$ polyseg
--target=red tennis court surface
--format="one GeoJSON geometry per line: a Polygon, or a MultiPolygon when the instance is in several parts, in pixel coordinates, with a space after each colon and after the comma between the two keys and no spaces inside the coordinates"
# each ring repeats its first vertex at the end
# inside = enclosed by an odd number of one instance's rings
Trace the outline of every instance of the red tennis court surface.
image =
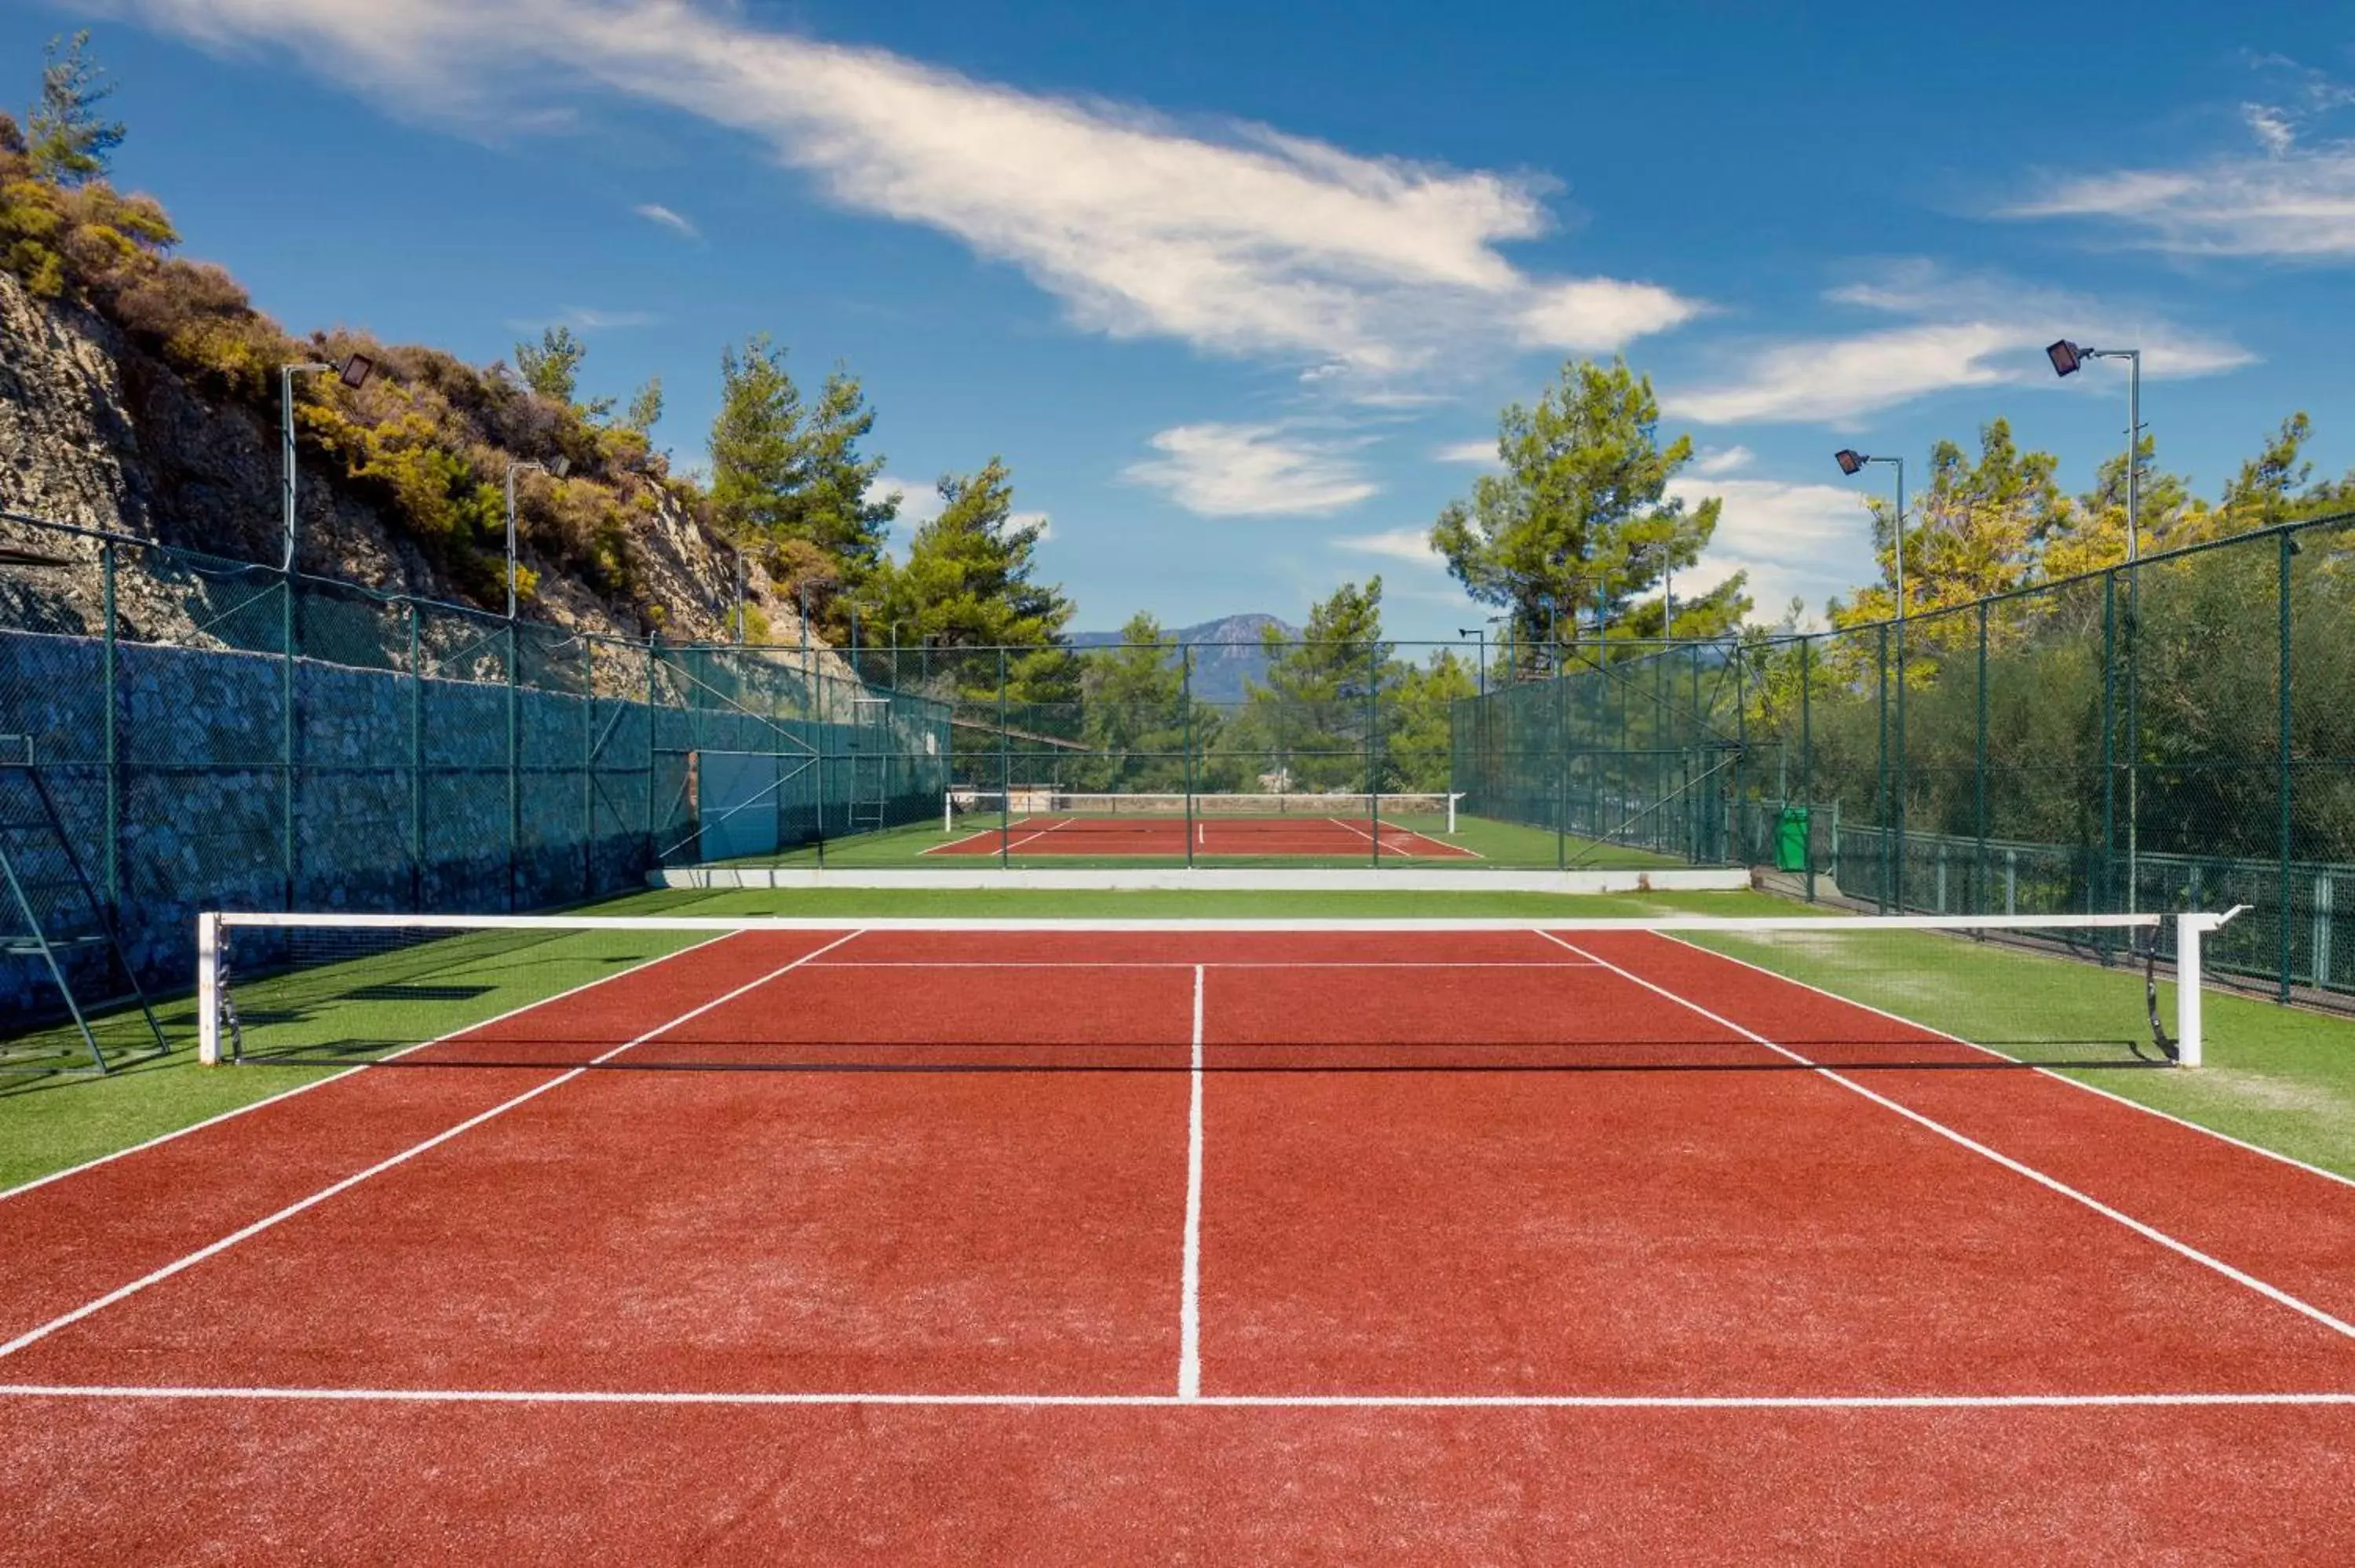
{"type": "Polygon", "coordinates": [[[1146,819],[1048,814],[1024,817],[1001,828],[992,827],[923,851],[926,855],[964,856],[1026,855],[1180,858],[1194,855],[1283,857],[1478,859],[1477,853],[1438,837],[1393,824],[1337,815],[1326,818],[1296,816],[1146,819]]]}
{"type": "Polygon", "coordinates": [[[2038,1072],[1937,1070],[1977,1053],[1653,933],[748,932],[709,942],[384,1066],[351,1074],[0,1200],[0,1463],[9,1562],[1525,1561],[2346,1560],[2355,1522],[2355,1188],[2038,1072]],[[934,1069],[1008,1054],[1067,1071],[588,1071],[762,1060],[934,1069]],[[1811,1071],[1792,1040],[1896,1065],[1811,1071]]]}

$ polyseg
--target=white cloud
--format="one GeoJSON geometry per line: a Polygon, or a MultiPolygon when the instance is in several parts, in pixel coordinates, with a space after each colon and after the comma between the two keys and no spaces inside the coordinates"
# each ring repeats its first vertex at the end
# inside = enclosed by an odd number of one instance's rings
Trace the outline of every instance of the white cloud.
{"type": "Polygon", "coordinates": [[[1013,264],[1060,301],[1075,323],[1107,334],[1169,336],[1210,352],[1347,366],[1354,378],[1374,380],[1472,354],[1541,346],[1606,350],[1687,320],[1700,307],[1655,282],[1527,274],[1498,248],[1547,231],[1544,179],[1369,157],[1254,124],[1180,129],[1144,110],[1015,91],[876,49],[829,45],[748,25],[735,8],[681,0],[112,0],[116,7],[215,48],[283,47],[410,111],[508,124],[535,117],[520,96],[559,97],[584,86],[628,93],[760,137],[843,207],[949,232],[983,257],[1013,264]]]}
{"type": "Polygon", "coordinates": [[[1519,314],[1525,339],[1530,344],[1584,352],[1608,351],[1634,339],[1680,325],[1700,313],[1703,306],[1656,285],[1596,279],[1550,284],[1535,289],[1519,314]]]}
{"type": "Polygon", "coordinates": [[[1162,489],[1183,508],[1204,516],[1319,515],[1341,510],[1377,494],[1379,489],[1348,454],[1361,443],[1300,437],[1284,425],[1203,423],[1172,428],[1156,433],[1149,443],[1162,455],[1133,463],[1122,471],[1125,479],[1162,489]]]}
{"type": "Polygon", "coordinates": [[[632,209],[635,215],[667,228],[689,239],[699,239],[701,236],[698,228],[692,221],[667,207],[658,204],[649,203],[639,205],[632,209]]]}
{"type": "MultiPolygon", "coordinates": [[[[887,498],[896,498],[899,503],[891,529],[896,535],[908,536],[941,514],[945,505],[935,483],[913,481],[889,475],[880,475],[869,483],[863,498],[871,504],[887,498]]],[[[1042,540],[1055,536],[1050,514],[1040,510],[1009,513],[1007,524],[1015,528],[1038,524],[1042,540]]]]}
{"type": "Polygon", "coordinates": [[[1367,535],[1337,536],[1330,542],[1335,548],[1354,553],[1372,555],[1422,567],[1444,569],[1444,559],[1430,547],[1428,528],[1407,525],[1367,535]]]}
{"type": "Polygon", "coordinates": [[[1706,449],[1698,455],[1690,467],[1696,476],[1713,477],[1732,473],[1748,466],[1753,460],[1753,453],[1745,446],[1737,445],[1725,449],[1706,449]]]}
{"type": "Polygon", "coordinates": [[[2255,57],[2248,64],[2279,79],[2287,101],[2246,101],[2238,115],[2254,150],[2232,149],[2179,168],[2148,168],[2042,176],[2041,188],[2000,209],[1998,215],[2019,218],[2085,218],[2104,220],[2107,235],[2122,228],[2143,248],[2176,254],[2329,262],[2355,260],[2355,140],[2313,135],[2331,116],[2355,104],[2355,88],[2278,57],[2255,57]]]}
{"type": "Polygon", "coordinates": [[[2204,375],[2249,364],[2254,356],[2231,342],[2190,331],[2147,314],[2129,314],[2098,301],[1991,276],[1955,275],[1918,261],[1827,292],[1831,303],[1917,320],[1849,335],[1783,340],[1751,346],[1726,378],[1697,387],[1663,393],[1662,407],[1672,417],[1710,423],[1775,421],[1842,423],[1935,392],[2007,383],[2043,383],[2051,377],[2041,346],[2064,331],[2090,343],[2131,342],[2144,349],[2145,374],[2155,378],[2204,375]]]}
{"type": "Polygon", "coordinates": [[[2244,103],[2242,107],[2243,119],[2254,136],[2270,155],[2279,157],[2288,154],[2296,139],[2296,131],[2289,117],[2275,107],[2257,103],[2244,103]]]}
{"type": "Polygon", "coordinates": [[[2144,248],[2175,254],[2317,261],[2355,261],[2355,143],[2341,143],[2302,148],[2292,143],[2286,122],[2267,122],[2260,155],[2222,158],[2180,170],[2133,170],[2060,178],[2040,193],[2003,209],[2002,216],[2022,218],[2096,217],[2126,226],[2144,248]]]}
{"type": "Polygon", "coordinates": [[[933,483],[912,481],[889,475],[880,475],[871,482],[864,497],[870,504],[890,496],[898,499],[899,506],[893,525],[895,531],[909,534],[939,514],[945,504],[933,483]]]}
{"type": "Polygon", "coordinates": [[[612,311],[566,304],[556,317],[538,320],[510,319],[506,323],[512,331],[535,332],[556,326],[568,326],[585,332],[637,328],[661,323],[663,317],[655,313],[641,311],[612,311]]]}
{"type": "Polygon", "coordinates": [[[1824,599],[1848,591],[1872,573],[1867,491],[1828,483],[1793,482],[1764,479],[1700,479],[1687,474],[1671,483],[1669,494],[1691,506],[1713,495],[1723,499],[1723,511],[1712,543],[1697,567],[1676,574],[1678,599],[1710,590],[1737,571],[1748,571],[1747,590],[1754,601],[1756,620],[1777,620],[1793,597],[1803,599],[1811,613],[1819,612],[1824,599]]]}
{"type": "Polygon", "coordinates": [[[1434,461],[1445,462],[1495,466],[1497,461],[1497,443],[1494,437],[1469,440],[1450,443],[1434,450],[1432,455],[1434,461]]]}

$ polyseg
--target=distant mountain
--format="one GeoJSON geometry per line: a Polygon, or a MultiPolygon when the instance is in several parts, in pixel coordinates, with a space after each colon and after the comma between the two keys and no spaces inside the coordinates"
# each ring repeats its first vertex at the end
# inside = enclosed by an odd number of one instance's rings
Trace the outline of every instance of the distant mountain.
{"type": "MultiPolygon", "coordinates": [[[[1235,615],[1167,632],[1175,641],[1195,644],[1192,666],[1192,691],[1197,699],[1220,704],[1241,702],[1249,684],[1263,681],[1269,662],[1261,644],[1263,628],[1273,627],[1282,637],[1298,638],[1301,630],[1269,614],[1235,615]]],[[[1072,646],[1083,648],[1117,645],[1122,640],[1119,632],[1074,632],[1068,637],[1072,646]]]]}

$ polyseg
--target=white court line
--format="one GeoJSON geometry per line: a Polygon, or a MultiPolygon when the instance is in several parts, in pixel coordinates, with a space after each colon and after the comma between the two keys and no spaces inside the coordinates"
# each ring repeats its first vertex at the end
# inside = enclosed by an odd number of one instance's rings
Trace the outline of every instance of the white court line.
{"type": "Polygon", "coordinates": [[[997,837],[1000,830],[992,829],[976,832],[962,838],[928,847],[919,853],[925,855],[947,853],[964,845],[985,839],[997,837]]]}
{"type": "Polygon", "coordinates": [[[1380,853],[1406,853],[1387,843],[1360,826],[1343,819],[1328,816],[1326,821],[1331,824],[1342,827],[1374,843],[1378,856],[1380,853]]]}
{"type": "Polygon", "coordinates": [[[1065,818],[1022,838],[1010,841],[1006,846],[1006,853],[1011,853],[1013,850],[1036,840],[1049,835],[1071,825],[1077,818],[1065,818]]]}
{"type": "Polygon", "coordinates": [[[1195,969],[1192,1015],[1187,1194],[1181,1284],[1180,1345],[1178,1393],[1182,1401],[1200,1398],[1199,1311],[1200,1225],[1203,1190],[1205,969],[1198,965],[1195,969]]]}
{"type": "Polygon", "coordinates": [[[0,1344],[1,1360],[63,1329],[252,1237],[380,1173],[402,1164],[610,1061],[627,1051],[743,995],[861,935],[857,929],[593,1058],[589,1065],[570,1069],[375,1164],[339,1181],[74,1309],[0,1344]]]}
{"type": "Polygon", "coordinates": [[[161,1145],[345,1078],[372,1066],[484,1030],[536,1009],[550,1006],[594,988],[645,972],[648,969],[700,949],[740,933],[720,933],[631,968],[603,974],[548,997],[540,998],[445,1034],[329,1074],[310,1078],[289,1088],[124,1148],[31,1180],[0,1192],[0,1202],[74,1175],[161,1145]]]}
{"type": "Polygon", "coordinates": [[[1548,969],[1580,970],[1603,967],[1593,961],[1568,958],[1558,960],[1206,960],[1198,962],[1178,959],[1098,960],[978,960],[856,959],[815,963],[810,968],[826,969],[1548,969]]]}
{"type": "MultiPolygon", "coordinates": [[[[1696,1002],[1595,955],[1584,953],[1614,973],[1797,1064],[1812,1068],[1818,1075],[2112,1221],[2171,1251],[2304,1316],[2346,1338],[2355,1339],[2355,1326],[2269,1283],[2242,1270],[1891,1098],[1888,1097],[1761,1034],[1720,1015],[1696,1002]]],[[[1551,933],[1540,932],[1544,938],[1575,952],[1585,952],[1551,933]]]]}
{"type": "Polygon", "coordinates": [[[988,1393],[859,1392],[394,1389],[255,1386],[0,1384],[0,1398],[37,1399],[507,1404],[525,1405],[1044,1407],[1144,1407],[1148,1408],[1701,1410],[1989,1410],[2355,1406],[2355,1392],[2164,1392],[2113,1393],[1693,1395],[1598,1394],[1244,1394],[988,1393]]]}
{"type": "MultiPolygon", "coordinates": [[[[1762,965],[1672,934],[1662,933],[1683,946],[1932,1035],[1978,1051],[1998,1059],[2021,1064],[2040,1075],[2180,1127],[2343,1186],[2355,1186],[2355,1179],[2208,1127],[2049,1067],[2026,1063],[1997,1048],[1939,1031],[1908,1018],[1775,971],[1762,965]]],[[[2046,957],[2050,955],[2022,953],[2026,956],[2046,957]]]]}
{"type": "MultiPolygon", "coordinates": [[[[1486,858],[1477,853],[1447,843],[1414,830],[1410,830],[1391,824],[1381,824],[1385,833],[1420,840],[1436,853],[1423,857],[1440,859],[1470,858],[1486,858]]],[[[1375,842],[1379,853],[1389,853],[1412,858],[1418,852],[1397,842],[1395,839],[1379,837],[1346,819],[1327,817],[1327,821],[1346,828],[1375,842]]]]}

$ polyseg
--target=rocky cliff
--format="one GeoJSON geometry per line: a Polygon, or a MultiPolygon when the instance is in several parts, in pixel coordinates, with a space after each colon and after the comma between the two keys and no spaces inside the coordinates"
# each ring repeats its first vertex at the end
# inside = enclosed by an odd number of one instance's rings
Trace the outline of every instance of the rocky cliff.
{"type": "MultiPolygon", "coordinates": [[[[278,430],[251,407],[208,395],[89,307],[34,298],[16,278],[0,271],[0,511],[124,535],[238,561],[277,565],[282,528],[278,430]]],[[[638,639],[657,629],[667,642],[729,641],[735,567],[727,546],[706,532],[675,488],[648,482],[626,525],[628,594],[601,593],[525,535],[520,558],[537,577],[527,618],[585,632],[638,639]]],[[[298,494],[299,569],[389,593],[464,603],[469,596],[395,524],[376,498],[305,450],[298,494]]],[[[96,542],[0,519],[0,626],[59,631],[94,631],[101,610],[96,542]]],[[[135,550],[119,559],[118,609],[125,633],[143,641],[208,646],[208,631],[185,608],[186,595],[156,584],[135,550]]],[[[771,643],[800,645],[804,628],[756,564],[748,574],[748,601],[771,643]]],[[[821,671],[847,680],[848,665],[824,650],[815,656],[821,671]]]]}

